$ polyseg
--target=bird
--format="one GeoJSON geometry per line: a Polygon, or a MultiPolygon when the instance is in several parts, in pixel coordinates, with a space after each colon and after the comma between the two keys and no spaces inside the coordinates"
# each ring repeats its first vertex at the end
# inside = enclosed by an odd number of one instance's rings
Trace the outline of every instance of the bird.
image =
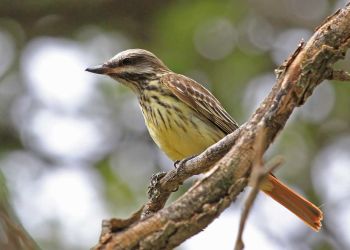
{"type": "MultiPolygon", "coordinates": [[[[102,64],[87,68],[86,71],[109,76],[121,84],[127,86],[136,94],[144,119],[147,128],[151,137],[161,150],[174,162],[198,155],[206,149],[237,129],[239,125],[228,113],[220,102],[211,92],[191,78],[176,73],[171,70],[157,57],[152,53],[143,49],[129,49],[119,53],[102,64]]],[[[262,191],[293,213],[315,231],[320,231],[323,214],[319,208],[284,184],[272,174],[269,174],[260,187],[262,191]]]]}

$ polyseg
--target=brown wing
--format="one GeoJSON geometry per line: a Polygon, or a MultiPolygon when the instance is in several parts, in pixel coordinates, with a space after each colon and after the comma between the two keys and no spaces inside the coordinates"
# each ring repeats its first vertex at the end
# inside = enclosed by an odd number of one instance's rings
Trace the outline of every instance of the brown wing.
{"type": "Polygon", "coordinates": [[[231,133],[239,127],[238,125],[231,117],[222,106],[220,102],[206,89],[201,85],[195,81],[185,76],[178,74],[173,73],[169,73],[161,77],[160,82],[170,89],[174,95],[208,119],[220,129],[227,134],[231,133]]]}

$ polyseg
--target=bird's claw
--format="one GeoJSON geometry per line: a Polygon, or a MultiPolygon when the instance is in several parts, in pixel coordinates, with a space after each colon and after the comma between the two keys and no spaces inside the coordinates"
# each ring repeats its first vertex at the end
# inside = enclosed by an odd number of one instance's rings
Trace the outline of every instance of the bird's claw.
{"type": "Polygon", "coordinates": [[[177,169],[187,162],[188,161],[196,157],[198,155],[194,155],[189,157],[188,157],[181,160],[176,160],[174,163],[174,168],[177,169]]]}

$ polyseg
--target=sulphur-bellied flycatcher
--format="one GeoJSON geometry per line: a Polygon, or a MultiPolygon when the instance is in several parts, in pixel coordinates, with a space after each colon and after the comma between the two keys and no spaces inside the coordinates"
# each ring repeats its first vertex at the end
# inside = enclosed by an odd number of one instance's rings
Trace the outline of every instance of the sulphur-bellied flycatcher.
{"type": "MultiPolygon", "coordinates": [[[[130,49],[120,53],[101,65],[85,69],[90,72],[107,75],[130,88],[137,96],[149,133],[155,142],[166,154],[173,161],[182,159],[199,154],[211,145],[238,128],[237,124],[225,110],[217,99],[206,89],[195,81],[185,76],[172,72],[163,62],[150,52],[142,49],[130,49]]],[[[261,187],[263,191],[296,215],[314,230],[319,231],[323,215],[320,209],[282,183],[274,175],[270,174],[261,187]]]]}

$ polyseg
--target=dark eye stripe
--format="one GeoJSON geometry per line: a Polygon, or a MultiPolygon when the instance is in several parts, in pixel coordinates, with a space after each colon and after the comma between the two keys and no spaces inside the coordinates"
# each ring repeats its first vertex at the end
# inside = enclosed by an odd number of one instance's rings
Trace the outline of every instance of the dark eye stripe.
{"type": "Polygon", "coordinates": [[[120,65],[121,65],[125,66],[134,64],[135,60],[132,58],[124,58],[124,59],[120,61],[120,65]]]}
{"type": "Polygon", "coordinates": [[[122,66],[134,65],[136,62],[135,58],[128,57],[121,60],[116,61],[118,60],[109,61],[108,63],[105,64],[109,67],[114,68],[122,66]]]}
{"type": "Polygon", "coordinates": [[[126,55],[122,55],[119,57],[115,57],[106,63],[105,66],[112,68],[125,67],[129,66],[132,67],[138,67],[136,68],[142,70],[146,68],[151,69],[162,71],[167,70],[169,69],[157,58],[153,56],[145,54],[139,54],[131,53],[126,55]]]}

